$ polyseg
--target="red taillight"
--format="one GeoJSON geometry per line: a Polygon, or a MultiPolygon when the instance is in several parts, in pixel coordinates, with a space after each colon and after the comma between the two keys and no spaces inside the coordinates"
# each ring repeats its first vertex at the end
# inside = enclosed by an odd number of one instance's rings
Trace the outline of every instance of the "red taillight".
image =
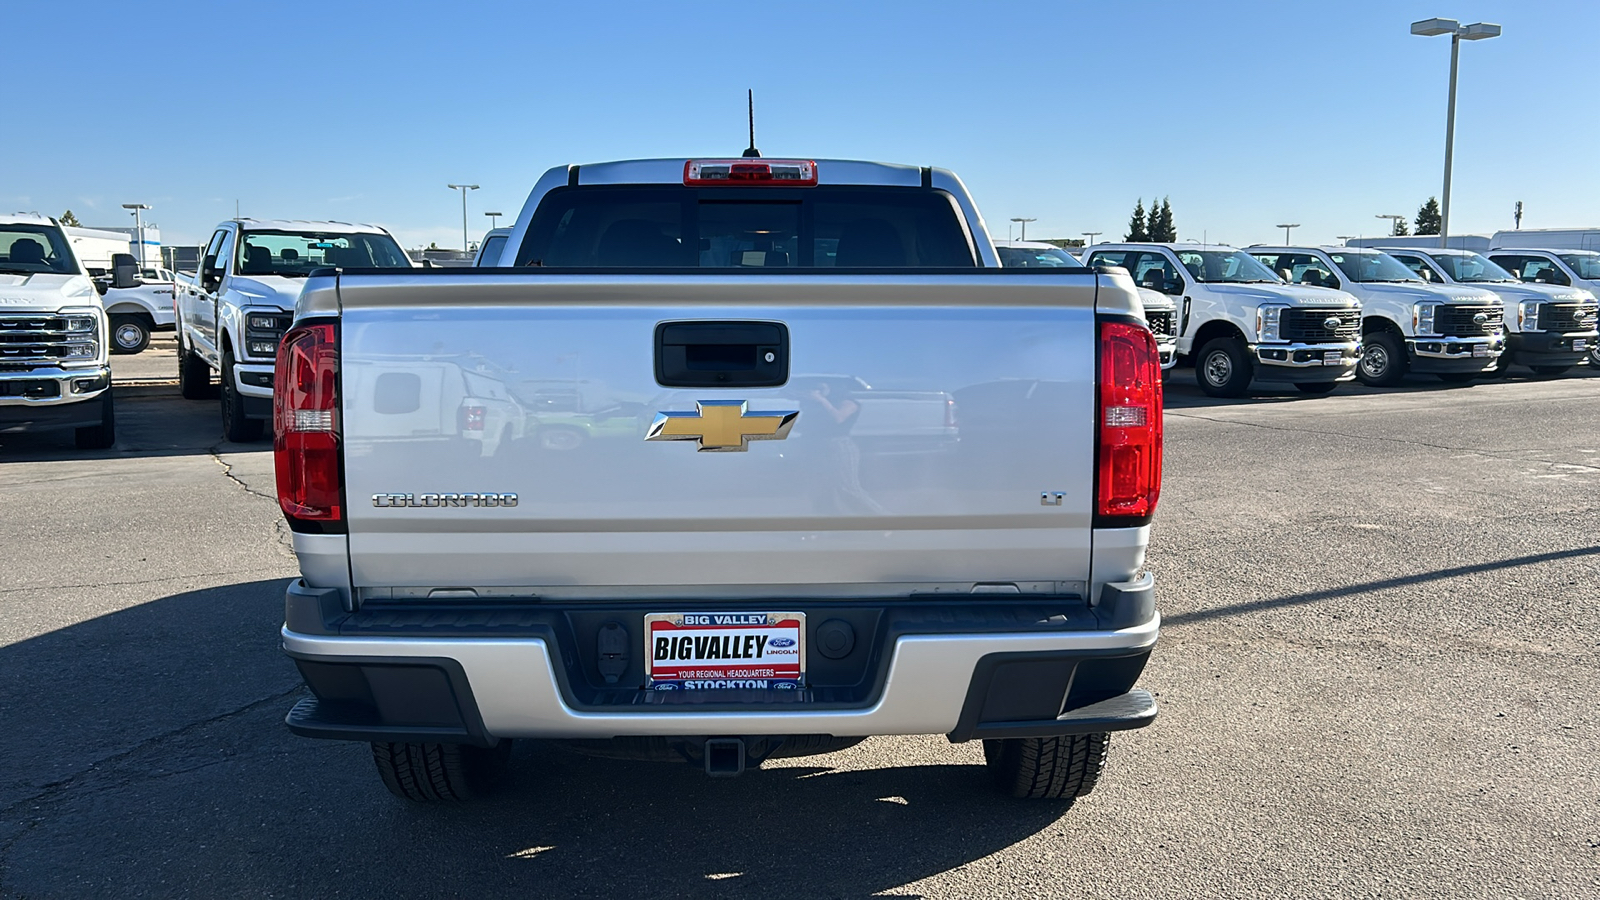
{"type": "Polygon", "coordinates": [[[1162,382],[1159,355],[1153,334],[1144,326],[1130,321],[1106,320],[1099,323],[1099,371],[1096,509],[1098,526],[1139,525],[1154,513],[1159,496],[1162,467],[1162,382]]]}
{"type": "Polygon", "coordinates": [[[342,522],[337,379],[338,361],[336,327],[332,324],[311,324],[292,328],[280,342],[276,363],[274,396],[275,462],[279,503],[285,515],[293,519],[342,522]]]}
{"type": "Polygon", "coordinates": [[[458,411],[458,423],[461,431],[482,432],[485,428],[486,410],[484,406],[472,405],[462,406],[458,411]]]}
{"type": "Polygon", "coordinates": [[[690,160],[685,163],[683,184],[693,186],[813,186],[817,184],[817,166],[815,161],[803,160],[749,159],[722,159],[690,160]]]}

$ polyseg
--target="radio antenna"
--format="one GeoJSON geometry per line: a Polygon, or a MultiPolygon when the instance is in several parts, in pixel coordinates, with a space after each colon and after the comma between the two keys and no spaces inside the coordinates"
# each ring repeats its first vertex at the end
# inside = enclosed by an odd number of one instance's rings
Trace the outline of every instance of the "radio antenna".
{"type": "Polygon", "coordinates": [[[745,158],[760,158],[762,153],[755,147],[754,134],[753,89],[747,90],[748,108],[749,134],[749,145],[742,155],[745,158]]]}

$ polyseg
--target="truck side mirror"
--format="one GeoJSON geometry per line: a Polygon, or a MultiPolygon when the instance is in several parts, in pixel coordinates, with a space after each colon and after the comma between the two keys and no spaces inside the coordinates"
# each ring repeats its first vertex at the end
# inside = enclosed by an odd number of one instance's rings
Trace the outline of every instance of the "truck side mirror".
{"type": "Polygon", "coordinates": [[[1163,292],[1169,295],[1177,296],[1183,292],[1185,286],[1182,278],[1173,278],[1166,281],[1163,292]]]}
{"type": "Polygon", "coordinates": [[[215,254],[211,254],[204,257],[201,264],[200,277],[201,286],[203,290],[211,290],[220,284],[221,273],[217,266],[217,258],[215,254]]]}
{"type": "Polygon", "coordinates": [[[113,254],[112,258],[111,281],[111,288],[122,289],[136,287],[141,284],[138,278],[139,269],[136,262],[131,254],[113,254]]]}

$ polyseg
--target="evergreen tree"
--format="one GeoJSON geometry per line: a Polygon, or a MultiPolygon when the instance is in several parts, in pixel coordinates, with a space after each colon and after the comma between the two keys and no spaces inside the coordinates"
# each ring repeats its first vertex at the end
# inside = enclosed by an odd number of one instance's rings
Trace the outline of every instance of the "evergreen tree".
{"type": "Polygon", "coordinates": [[[1392,219],[1392,227],[1391,236],[1404,236],[1409,235],[1409,228],[1403,219],[1392,219]]]}
{"type": "Polygon", "coordinates": [[[1415,234],[1420,235],[1438,235],[1442,225],[1440,208],[1436,197],[1430,197],[1419,209],[1415,221],[1415,234]]]}
{"type": "Polygon", "coordinates": [[[1142,197],[1137,202],[1130,221],[1130,230],[1124,240],[1128,242],[1146,242],[1150,240],[1146,222],[1146,214],[1142,202],[1142,197]]]}
{"type": "Polygon", "coordinates": [[[70,209],[68,209],[57,219],[61,225],[71,227],[82,227],[81,223],[70,209]]]}
{"type": "Polygon", "coordinates": [[[1151,218],[1152,223],[1148,229],[1151,241],[1160,242],[1175,242],[1177,238],[1169,198],[1164,197],[1158,210],[1153,208],[1151,218]]]}

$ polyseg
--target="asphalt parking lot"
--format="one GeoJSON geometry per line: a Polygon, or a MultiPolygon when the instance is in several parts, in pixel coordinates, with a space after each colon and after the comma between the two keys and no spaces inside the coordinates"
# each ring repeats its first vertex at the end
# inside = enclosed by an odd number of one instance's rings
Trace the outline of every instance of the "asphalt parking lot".
{"type": "MultiPolygon", "coordinates": [[[[1166,627],[1142,684],[1158,692],[1163,712],[1152,728],[1114,737],[1109,769],[1095,794],[1071,808],[1001,799],[986,788],[978,745],[950,745],[943,737],[877,738],[835,755],[780,761],[738,779],[713,781],[686,765],[598,760],[539,745],[520,747],[511,790],[481,805],[413,808],[384,792],[363,746],[296,739],[280,723],[301,688],[277,644],[284,582],[297,572],[273,497],[270,445],[220,443],[216,403],[182,401],[169,384],[123,389],[116,450],[84,454],[60,437],[0,437],[0,524],[7,549],[0,588],[0,897],[165,896],[681,896],[1572,897],[1600,895],[1600,545],[1600,371],[1570,377],[1449,386],[1424,378],[1387,393],[1348,387],[1325,399],[1278,391],[1236,402],[1205,399],[1182,371],[1168,391],[1166,483],[1148,562],[1159,580],[1166,627]]],[[[171,375],[170,341],[117,362],[119,379],[171,375]]]]}

